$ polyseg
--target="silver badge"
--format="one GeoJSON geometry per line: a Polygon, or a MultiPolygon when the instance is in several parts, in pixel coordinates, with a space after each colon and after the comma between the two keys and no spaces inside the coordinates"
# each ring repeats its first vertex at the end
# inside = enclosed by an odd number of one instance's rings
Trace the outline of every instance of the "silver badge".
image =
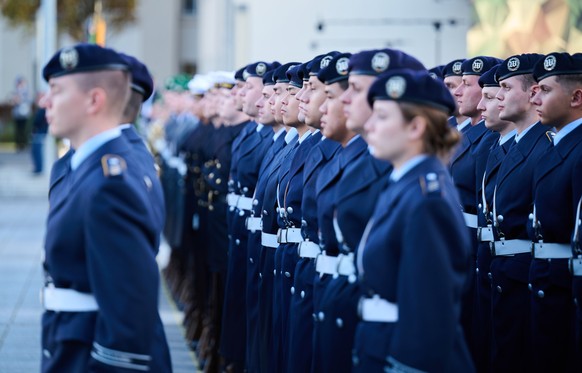
{"type": "Polygon", "coordinates": [[[507,65],[508,70],[513,72],[517,70],[519,68],[520,64],[520,60],[516,57],[513,57],[508,60],[507,65]]]}
{"type": "Polygon", "coordinates": [[[336,63],[336,70],[338,74],[343,76],[348,74],[349,60],[349,58],[345,57],[341,57],[336,63]]]}
{"type": "Polygon", "coordinates": [[[383,52],[379,52],[374,55],[371,62],[371,67],[372,65],[373,70],[379,73],[384,71],[388,68],[390,60],[388,55],[387,54],[383,52]]]}
{"type": "Polygon", "coordinates": [[[549,57],[548,55],[544,61],[544,69],[548,71],[550,71],[554,69],[556,65],[556,60],[555,56],[551,55],[549,57]]]}
{"type": "Polygon", "coordinates": [[[265,64],[261,62],[262,63],[257,64],[256,69],[256,74],[259,76],[263,76],[265,73],[267,69],[266,65],[265,64]]]}
{"type": "Polygon", "coordinates": [[[460,61],[458,61],[454,63],[452,67],[452,70],[454,74],[459,75],[462,73],[462,62],[460,61]]]}
{"type": "Polygon", "coordinates": [[[482,60],[480,59],[475,59],[472,64],[472,68],[473,72],[480,73],[483,68],[484,64],[482,60]]]}
{"type": "Polygon", "coordinates": [[[320,69],[323,69],[327,67],[333,58],[332,56],[325,56],[320,62],[320,69]]]}
{"type": "Polygon", "coordinates": [[[386,82],[386,92],[388,96],[394,99],[400,98],[405,93],[406,89],[406,81],[403,77],[399,76],[395,76],[391,78],[386,82]]]}
{"type": "Polygon", "coordinates": [[[250,74],[249,73],[246,69],[243,72],[242,76],[244,81],[246,81],[250,74]]]}
{"type": "Polygon", "coordinates": [[[75,68],[78,64],[79,58],[78,53],[75,48],[70,47],[72,48],[68,48],[64,49],[60,52],[59,59],[60,64],[63,69],[67,70],[71,70],[75,68]]]}
{"type": "Polygon", "coordinates": [[[429,72],[429,75],[432,79],[437,80],[438,78],[437,74],[433,72],[429,72]]]}

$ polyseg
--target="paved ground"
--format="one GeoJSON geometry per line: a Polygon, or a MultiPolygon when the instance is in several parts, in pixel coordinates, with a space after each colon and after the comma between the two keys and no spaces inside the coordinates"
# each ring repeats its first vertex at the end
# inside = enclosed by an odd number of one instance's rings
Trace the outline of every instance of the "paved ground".
{"type": "MultiPolygon", "coordinates": [[[[0,146],[0,373],[33,373],[39,371],[40,361],[40,317],[42,312],[38,295],[42,280],[40,260],[44,235],[44,226],[48,205],[46,196],[47,188],[47,176],[32,176],[28,153],[15,154],[8,148],[0,146]]],[[[182,315],[170,304],[164,291],[160,289],[160,312],[168,338],[175,373],[196,372],[194,356],[185,345],[180,324],[182,315]]],[[[165,261],[167,254],[163,248],[158,259],[161,264],[165,261]]]]}

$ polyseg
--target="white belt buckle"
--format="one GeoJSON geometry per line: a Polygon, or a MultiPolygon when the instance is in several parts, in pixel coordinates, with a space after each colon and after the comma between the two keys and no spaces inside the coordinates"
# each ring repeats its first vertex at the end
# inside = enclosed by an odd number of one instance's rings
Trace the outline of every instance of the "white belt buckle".
{"type": "Polygon", "coordinates": [[[464,212],[463,211],[463,215],[465,222],[466,226],[472,228],[476,228],[478,227],[478,223],[477,221],[478,219],[476,214],[471,214],[464,212]]]}
{"type": "Polygon", "coordinates": [[[490,225],[486,227],[479,227],[478,230],[478,234],[479,232],[478,238],[480,242],[493,242],[494,240],[493,230],[491,226],[490,225]]]}
{"type": "Polygon", "coordinates": [[[309,241],[304,241],[299,243],[298,250],[298,255],[303,258],[315,258],[319,255],[321,251],[319,245],[313,242],[309,241]]]}
{"type": "Polygon", "coordinates": [[[360,301],[360,311],[362,320],[373,322],[385,322],[392,323],[398,321],[398,305],[381,298],[377,294],[372,298],[362,298],[360,301]]]}
{"type": "Polygon", "coordinates": [[[570,261],[570,270],[573,276],[582,276],[582,257],[577,257],[575,258],[571,258],[570,261]]]}
{"type": "Polygon", "coordinates": [[[262,229],[262,219],[259,217],[247,217],[246,222],[246,229],[252,232],[261,231],[262,229]]]}

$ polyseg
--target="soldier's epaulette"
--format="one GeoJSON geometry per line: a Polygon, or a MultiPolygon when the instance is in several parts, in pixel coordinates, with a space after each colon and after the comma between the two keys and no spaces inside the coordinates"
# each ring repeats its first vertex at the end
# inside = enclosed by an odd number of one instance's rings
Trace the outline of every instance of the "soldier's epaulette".
{"type": "Polygon", "coordinates": [[[549,142],[553,144],[553,138],[555,137],[556,133],[552,131],[546,131],[546,135],[549,141],[549,142]]]}
{"type": "Polygon", "coordinates": [[[429,173],[420,177],[420,184],[423,195],[429,195],[441,196],[441,186],[439,178],[436,173],[429,173]]]}
{"type": "Polygon", "coordinates": [[[117,155],[108,154],[101,157],[101,163],[103,171],[104,176],[108,178],[110,177],[114,177],[122,175],[127,168],[125,160],[121,157],[117,155]]]}

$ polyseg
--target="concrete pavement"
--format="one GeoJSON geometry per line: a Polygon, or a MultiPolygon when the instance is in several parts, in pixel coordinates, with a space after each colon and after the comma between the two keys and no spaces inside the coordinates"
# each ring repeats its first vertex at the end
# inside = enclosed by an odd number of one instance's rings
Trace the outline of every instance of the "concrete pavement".
{"type": "MultiPolygon", "coordinates": [[[[0,147],[0,373],[25,373],[38,372],[40,367],[40,319],[42,312],[39,301],[39,290],[43,282],[41,267],[41,255],[45,231],[45,221],[48,208],[47,195],[48,176],[33,176],[31,172],[31,160],[27,153],[15,154],[9,149],[0,147]]],[[[182,314],[170,304],[164,290],[160,288],[160,312],[170,347],[174,373],[196,372],[195,358],[184,342],[181,324],[182,314]]],[[[167,251],[162,247],[158,260],[162,265],[167,257],[167,251]]]]}

